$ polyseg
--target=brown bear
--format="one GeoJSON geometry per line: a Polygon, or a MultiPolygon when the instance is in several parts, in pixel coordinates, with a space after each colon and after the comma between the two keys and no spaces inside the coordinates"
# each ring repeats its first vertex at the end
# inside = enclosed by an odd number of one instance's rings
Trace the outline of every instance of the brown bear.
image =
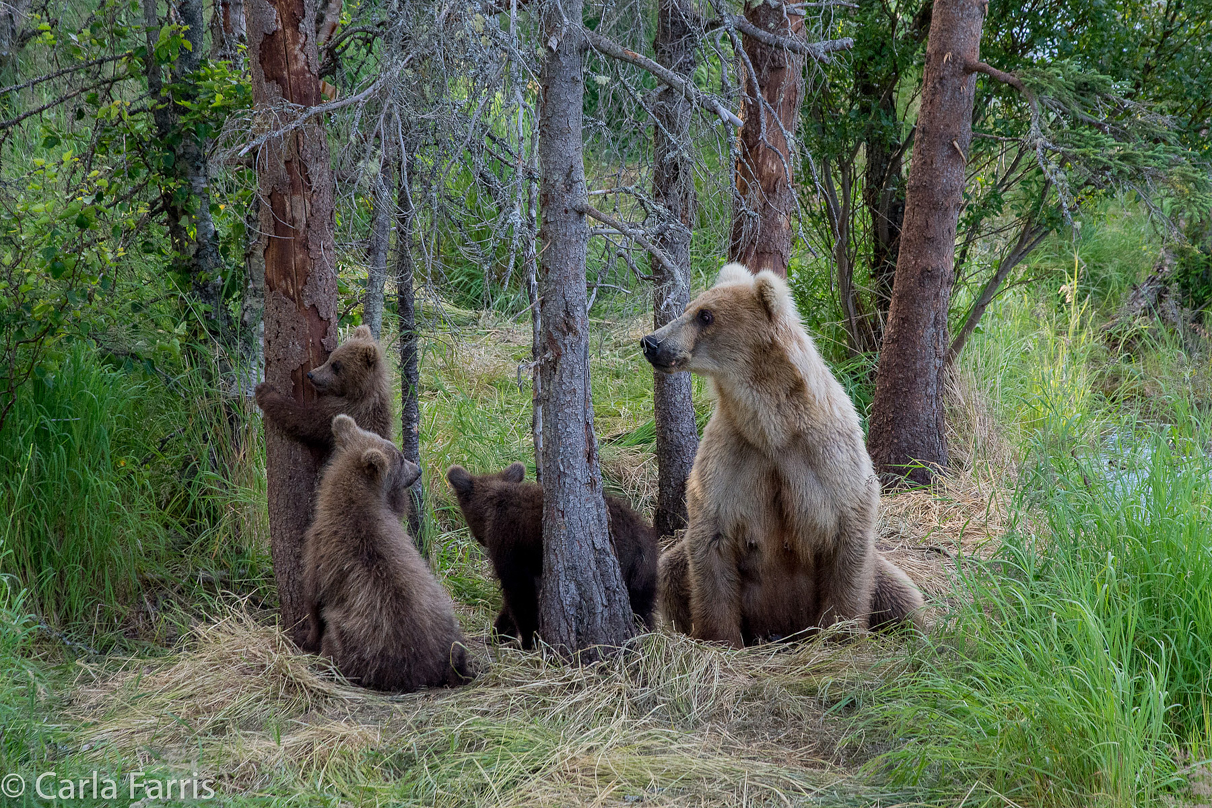
{"type": "Polygon", "coordinates": [[[408,461],[394,444],[360,427],[344,413],[333,418],[334,453],[323,473],[317,493],[316,516],[304,539],[304,595],[310,618],[310,632],[303,649],[330,657],[347,680],[369,688],[405,692],[428,686],[454,686],[468,681],[473,674],[451,599],[435,579],[403,527],[391,493],[406,490],[419,476],[419,467],[408,461]]]}
{"type": "Polygon", "coordinates": [[[671,578],[661,589],[671,599],[688,596],[688,605],[666,607],[674,622],[696,637],[737,646],[785,637],[851,620],[863,626],[921,625],[921,594],[903,572],[881,559],[874,546],[879,490],[854,405],[826,366],[801,323],[785,281],[767,270],[754,275],[737,263],[724,266],[715,286],[694,299],[681,317],[640,341],[646,358],[660,373],[695,372],[708,377],[716,395],[716,409],[705,429],[687,486],[688,524],[683,546],[662,565],[671,578]],[[677,570],[685,569],[686,582],[676,581],[677,570]]]}
{"type": "Polygon", "coordinates": [[[266,416],[294,438],[325,455],[333,449],[332,422],[336,414],[350,415],[361,427],[390,440],[392,435],[391,398],[386,362],[380,347],[367,326],[358,326],[348,340],[333,352],[325,363],[307,374],[317,393],[316,400],[301,404],[288,395],[284,395],[267,382],[260,383],[255,390],[257,403],[266,416]]]}
{"type": "MultiPolygon", "coordinates": [[[[461,510],[474,538],[486,549],[502,588],[503,606],[494,626],[499,635],[518,637],[523,648],[530,649],[539,627],[538,600],[543,568],[542,521],[544,491],[540,484],[524,481],[525,469],[522,463],[514,463],[499,473],[475,476],[456,464],[447,471],[447,479],[455,493],[461,510]]],[[[612,538],[633,613],[648,627],[652,628],[657,579],[658,550],[655,531],[621,499],[606,495],[606,501],[612,538]]]]}

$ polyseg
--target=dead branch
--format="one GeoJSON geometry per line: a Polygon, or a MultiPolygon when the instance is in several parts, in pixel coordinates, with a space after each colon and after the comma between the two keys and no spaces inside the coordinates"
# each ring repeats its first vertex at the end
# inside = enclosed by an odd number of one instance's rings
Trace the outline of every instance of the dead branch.
{"type": "Polygon", "coordinates": [[[831,63],[830,53],[847,50],[853,47],[855,41],[850,37],[809,43],[805,41],[782,36],[755,26],[743,17],[735,15],[725,15],[713,23],[717,27],[730,27],[769,46],[808,56],[821,63],[831,63]]]}
{"type": "Polygon", "coordinates": [[[685,81],[675,73],[649,58],[628,49],[608,38],[587,28],[583,28],[584,34],[593,48],[604,55],[629,63],[646,70],[663,83],[679,92],[693,104],[715,114],[723,121],[739,129],[743,126],[743,121],[726,107],[718,98],[702,91],[691,82],[685,81]]]}
{"type": "Polygon", "coordinates": [[[586,203],[582,203],[573,208],[579,212],[607,225],[640,245],[670,273],[677,273],[678,270],[666,253],[646,237],[642,230],[619,220],[594,208],[586,203]]]}

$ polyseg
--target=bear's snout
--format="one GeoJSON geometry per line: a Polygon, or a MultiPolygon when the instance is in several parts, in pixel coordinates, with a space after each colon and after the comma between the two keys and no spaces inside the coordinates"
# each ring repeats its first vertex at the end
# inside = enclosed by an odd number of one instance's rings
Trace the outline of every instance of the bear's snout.
{"type": "Polygon", "coordinates": [[[641,339],[640,343],[645,357],[655,370],[664,373],[675,373],[684,369],[688,356],[676,338],[670,338],[667,334],[663,339],[660,330],[641,339]]]}
{"type": "Polygon", "coordinates": [[[641,339],[640,343],[645,357],[650,363],[655,363],[659,355],[659,350],[660,344],[654,335],[648,335],[641,339]]]}

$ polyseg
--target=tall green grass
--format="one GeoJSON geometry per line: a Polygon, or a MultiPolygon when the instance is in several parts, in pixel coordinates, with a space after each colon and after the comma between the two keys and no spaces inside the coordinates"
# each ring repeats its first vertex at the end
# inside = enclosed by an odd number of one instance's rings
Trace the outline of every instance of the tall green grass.
{"type": "Polygon", "coordinates": [[[27,593],[26,607],[48,623],[76,633],[98,636],[129,629],[136,610],[153,619],[165,596],[186,602],[197,597],[200,589],[243,587],[267,577],[268,564],[262,536],[240,534],[241,528],[257,522],[247,514],[264,483],[259,461],[242,466],[230,453],[258,457],[256,437],[242,443],[232,437],[247,430],[216,410],[217,395],[197,373],[184,372],[177,378],[148,373],[142,366],[121,368],[88,345],[78,345],[42,369],[45,373],[22,388],[0,438],[0,527],[7,554],[0,562],[0,572],[13,576],[27,593]]]}
{"type": "Polygon", "coordinates": [[[898,739],[894,749],[878,759],[879,771],[896,786],[919,792],[923,802],[972,805],[1149,805],[1185,789],[1184,763],[1212,757],[1212,427],[1206,389],[1191,385],[1184,355],[1165,339],[1140,345],[1138,355],[1116,353],[1099,330],[1094,291],[1084,297],[1080,253],[1053,306],[1038,294],[1007,299],[965,362],[993,390],[1001,416],[1023,440],[1026,459],[1016,487],[1013,525],[994,557],[960,560],[959,584],[965,605],[948,614],[908,673],[873,694],[863,719],[898,739]],[[1127,367],[1152,365],[1149,417],[1103,394],[1109,379],[1121,380],[1127,367]]]}

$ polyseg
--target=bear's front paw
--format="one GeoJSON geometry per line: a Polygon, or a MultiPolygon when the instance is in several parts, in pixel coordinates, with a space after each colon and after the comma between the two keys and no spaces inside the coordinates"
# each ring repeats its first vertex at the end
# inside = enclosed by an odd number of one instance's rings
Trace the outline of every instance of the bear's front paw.
{"type": "Polygon", "coordinates": [[[276,390],[269,382],[261,382],[255,388],[254,393],[257,403],[263,407],[265,401],[277,394],[276,390]]]}

